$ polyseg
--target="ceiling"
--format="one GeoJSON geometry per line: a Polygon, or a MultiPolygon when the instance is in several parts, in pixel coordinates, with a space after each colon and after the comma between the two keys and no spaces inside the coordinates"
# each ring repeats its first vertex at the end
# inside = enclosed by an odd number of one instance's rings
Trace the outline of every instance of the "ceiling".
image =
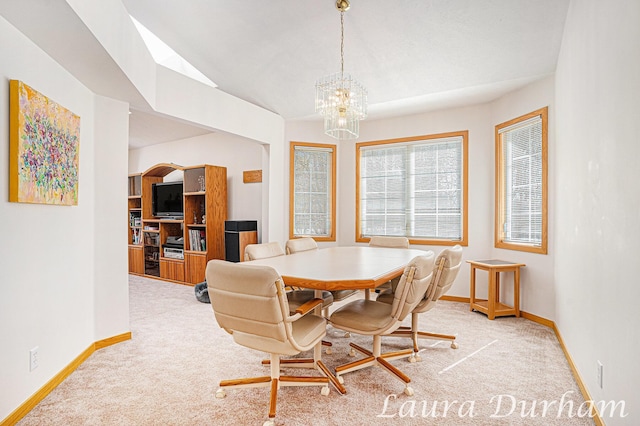
{"type": "Polygon", "coordinates": [[[188,123],[185,123],[173,118],[151,113],[131,109],[131,113],[129,119],[129,148],[136,148],[199,136],[213,132],[209,129],[201,128],[188,123]]]}
{"type": "MultiPolygon", "coordinates": [[[[345,72],[350,73],[368,89],[369,119],[409,114],[441,108],[489,101],[555,71],[569,0],[405,0],[399,1],[351,0],[351,7],[345,14],[345,72]]],[[[203,0],[122,0],[129,13],[210,79],[223,91],[274,112],[289,120],[317,119],[314,113],[314,85],[318,78],[340,70],[340,15],[333,0],[245,0],[241,1],[203,0]]],[[[131,127],[132,147],[206,133],[203,129],[134,111],[131,127]]]]}

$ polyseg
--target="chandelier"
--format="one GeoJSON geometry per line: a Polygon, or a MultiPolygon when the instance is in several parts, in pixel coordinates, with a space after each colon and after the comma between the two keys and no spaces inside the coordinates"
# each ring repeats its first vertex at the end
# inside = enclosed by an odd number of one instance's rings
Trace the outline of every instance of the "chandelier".
{"type": "Polygon", "coordinates": [[[356,139],[359,135],[359,121],[367,117],[367,90],[349,74],[344,72],[344,12],[350,8],[349,0],[336,0],[336,8],[340,11],[341,21],[341,71],[324,77],[316,81],[315,111],[321,114],[324,118],[325,134],[338,139],[356,139]]]}

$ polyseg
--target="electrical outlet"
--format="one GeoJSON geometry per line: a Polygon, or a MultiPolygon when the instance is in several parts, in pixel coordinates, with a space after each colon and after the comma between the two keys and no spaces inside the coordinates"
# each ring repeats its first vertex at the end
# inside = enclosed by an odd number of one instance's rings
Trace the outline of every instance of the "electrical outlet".
{"type": "Polygon", "coordinates": [[[32,371],[39,367],[39,347],[35,346],[37,347],[32,348],[29,353],[30,355],[30,371],[32,371]]]}
{"type": "Polygon", "coordinates": [[[603,365],[598,359],[597,364],[597,382],[599,387],[602,388],[603,388],[603,365]]]}

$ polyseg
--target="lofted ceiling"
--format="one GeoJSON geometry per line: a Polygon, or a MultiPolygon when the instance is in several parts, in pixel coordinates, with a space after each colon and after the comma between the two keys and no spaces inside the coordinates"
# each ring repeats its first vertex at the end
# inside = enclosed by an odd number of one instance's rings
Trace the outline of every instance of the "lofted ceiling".
{"type": "Polygon", "coordinates": [[[211,133],[211,130],[195,126],[189,123],[185,123],[173,118],[138,110],[132,110],[129,119],[129,148],[136,148],[178,140],[189,138],[211,133]]]}
{"type": "MultiPolygon", "coordinates": [[[[434,109],[489,101],[555,71],[569,0],[403,0],[399,1],[351,0],[351,7],[345,14],[345,72],[350,73],[368,89],[370,119],[415,113],[434,109]]],[[[210,79],[223,91],[276,113],[288,120],[318,119],[314,113],[314,85],[317,78],[340,70],[340,15],[333,0],[244,0],[240,1],[204,0],[122,0],[129,13],[210,79]]],[[[154,121],[167,119],[134,112],[131,127],[132,146],[142,146],[184,134],[187,138],[204,132],[183,123],[164,123],[161,131],[153,131],[154,121]]]]}

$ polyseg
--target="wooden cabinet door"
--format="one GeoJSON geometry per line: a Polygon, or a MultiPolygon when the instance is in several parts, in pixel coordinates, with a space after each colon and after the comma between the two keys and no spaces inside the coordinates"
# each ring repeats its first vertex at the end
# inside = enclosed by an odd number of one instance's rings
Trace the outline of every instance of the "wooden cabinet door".
{"type": "Polygon", "coordinates": [[[164,279],[175,281],[184,281],[185,277],[184,270],[185,270],[183,261],[175,260],[177,261],[162,259],[160,262],[160,277],[164,279]]]}
{"type": "Polygon", "coordinates": [[[204,254],[187,253],[185,257],[187,273],[187,282],[194,284],[200,283],[205,281],[205,273],[207,261],[207,256],[203,253],[204,254]]]}
{"type": "Polygon", "coordinates": [[[143,251],[142,247],[133,247],[129,246],[128,251],[128,255],[129,273],[136,274],[140,274],[140,275],[144,274],[144,264],[143,251]]]}

